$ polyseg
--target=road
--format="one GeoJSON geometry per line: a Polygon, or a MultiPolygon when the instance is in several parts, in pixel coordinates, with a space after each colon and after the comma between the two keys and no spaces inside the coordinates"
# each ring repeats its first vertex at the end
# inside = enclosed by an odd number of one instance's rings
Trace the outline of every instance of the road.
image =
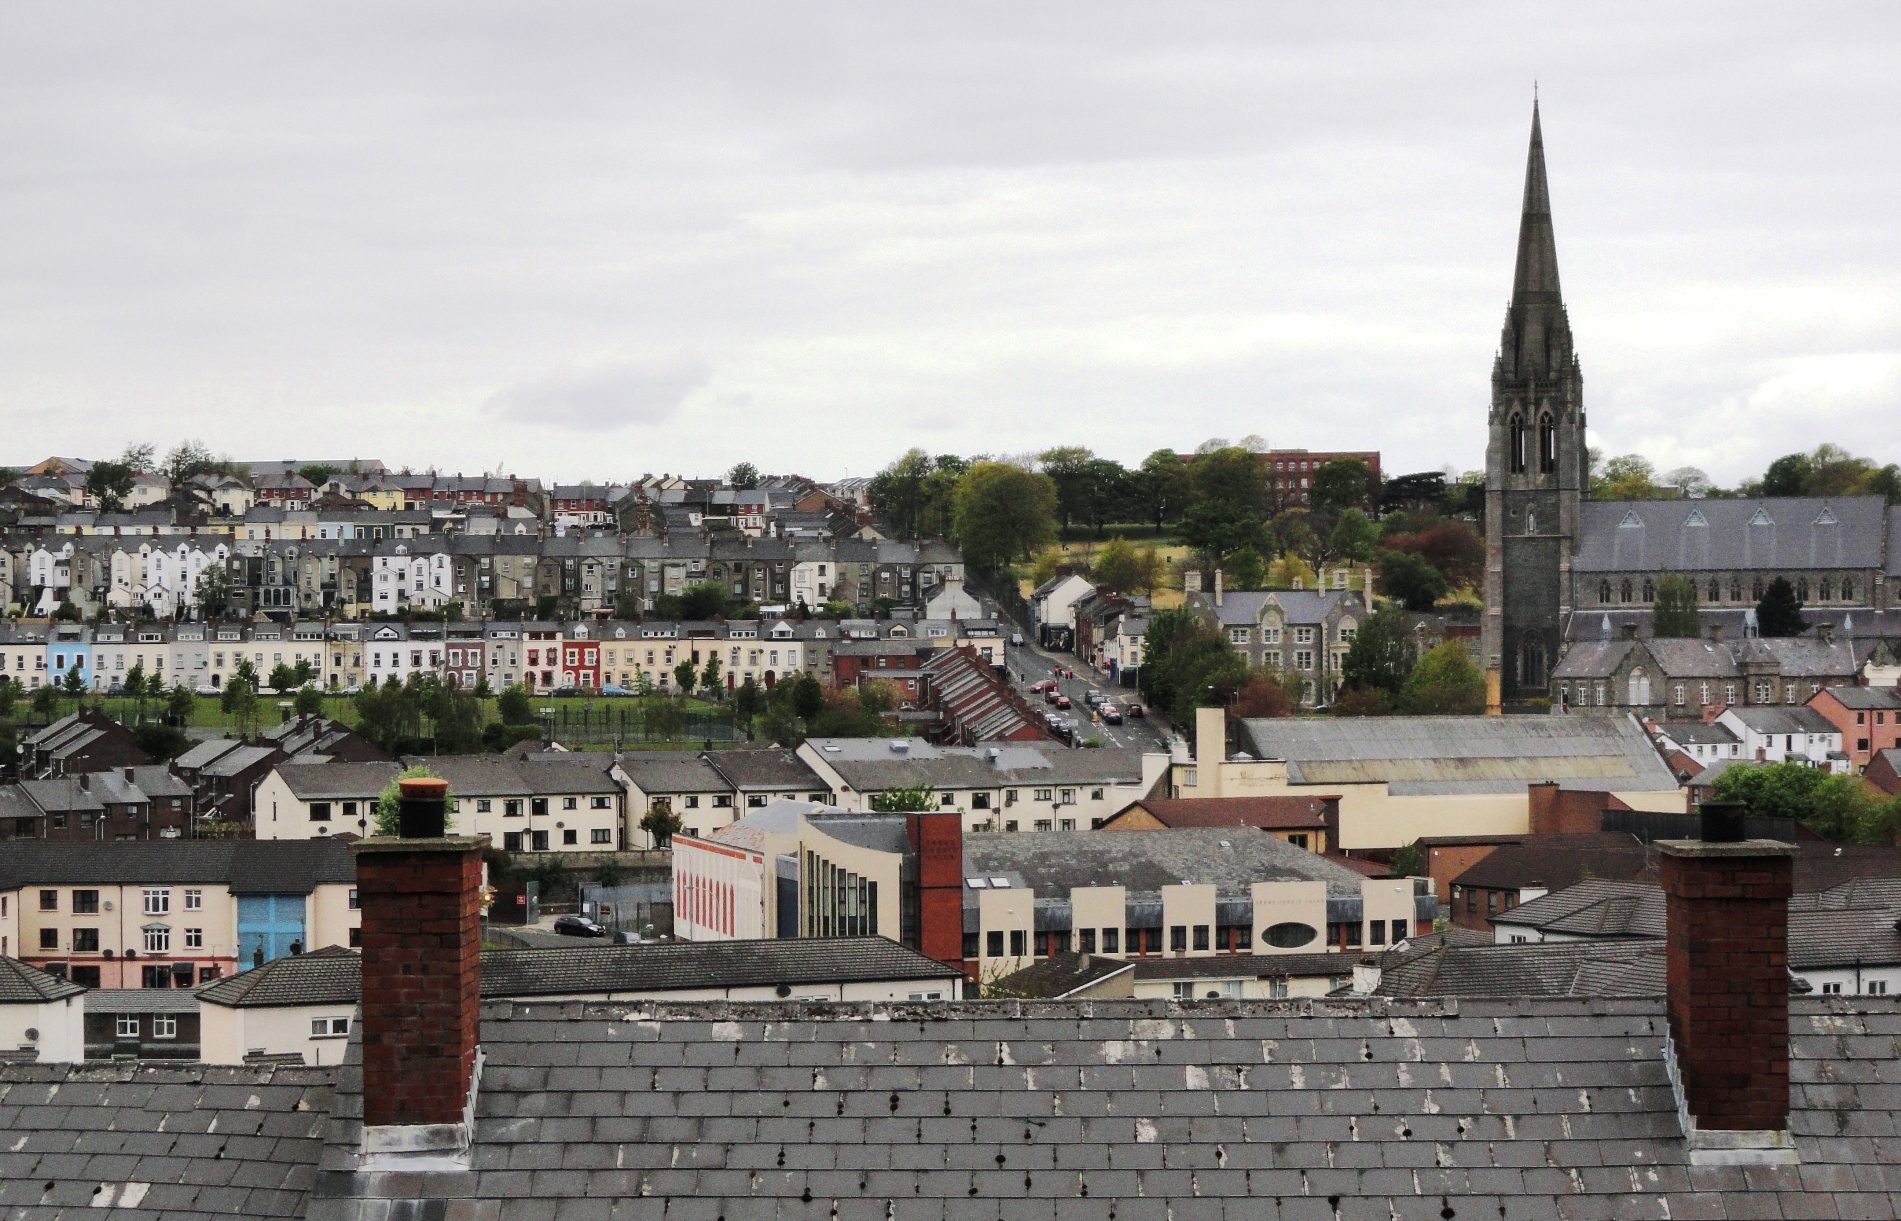
{"type": "Polygon", "coordinates": [[[1014,685],[1035,707],[1048,708],[1041,694],[1028,691],[1031,684],[1053,677],[1058,669],[1071,669],[1076,677],[1058,677],[1059,689],[1073,701],[1073,707],[1058,714],[1073,717],[1086,736],[1098,736],[1104,746],[1166,752],[1169,733],[1167,725],[1152,716],[1125,719],[1122,725],[1105,724],[1093,716],[1084,700],[1088,691],[1095,689],[1119,701],[1140,698],[1135,689],[1118,687],[1069,654],[1049,652],[1027,645],[1007,647],[1006,656],[1014,685]]]}

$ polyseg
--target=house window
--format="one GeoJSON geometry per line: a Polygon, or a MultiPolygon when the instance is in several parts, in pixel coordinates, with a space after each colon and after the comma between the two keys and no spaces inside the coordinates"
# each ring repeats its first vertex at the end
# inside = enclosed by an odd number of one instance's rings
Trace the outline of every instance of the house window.
{"type": "Polygon", "coordinates": [[[506,799],[504,802],[504,817],[517,817],[521,816],[521,803],[519,799],[506,799]]]}
{"type": "Polygon", "coordinates": [[[140,1018],[136,1015],[119,1015],[115,1021],[115,1034],[118,1039],[125,1040],[134,1040],[140,1038],[140,1018]]]}
{"type": "Polygon", "coordinates": [[[143,941],[145,952],[153,954],[169,953],[170,947],[170,929],[164,926],[154,926],[143,930],[143,941]]]}
{"type": "Polygon", "coordinates": [[[1021,957],[1025,955],[1027,950],[1027,933],[1023,930],[1010,930],[1010,952],[1013,957],[1021,957]]]}
{"type": "Polygon", "coordinates": [[[1171,926],[1170,931],[1170,950],[1177,952],[1185,952],[1187,948],[1187,926],[1171,926]]]}
{"type": "Polygon", "coordinates": [[[72,933],[72,950],[76,953],[98,952],[99,947],[99,930],[95,928],[75,928],[72,933]]]}
{"type": "Polygon", "coordinates": [[[153,1039],[171,1039],[177,1037],[177,1016],[169,1014],[159,1014],[153,1016],[153,1039]]]}
{"type": "Polygon", "coordinates": [[[1679,682],[1674,685],[1674,703],[1679,706],[1684,706],[1686,703],[1686,684],[1679,682]]]}
{"type": "Polygon", "coordinates": [[[74,914],[97,914],[99,910],[99,892],[95,890],[74,890],[72,909],[74,914]]]}
{"type": "Polygon", "coordinates": [[[594,844],[609,844],[611,840],[611,829],[597,828],[590,831],[590,842],[594,844]]]}
{"type": "Polygon", "coordinates": [[[1207,951],[1210,947],[1210,926],[1196,924],[1193,928],[1193,948],[1197,951],[1207,951]]]}
{"type": "Polygon", "coordinates": [[[39,947],[43,950],[59,950],[59,931],[55,928],[41,928],[39,932],[39,947]]]}
{"type": "Polygon", "coordinates": [[[492,799],[478,798],[476,801],[476,811],[479,813],[487,813],[492,811],[492,799]]]}
{"type": "Polygon", "coordinates": [[[596,796],[591,799],[590,806],[594,809],[611,809],[611,799],[606,796],[596,796]]]}
{"type": "Polygon", "coordinates": [[[143,914],[164,914],[170,912],[170,889],[144,889],[143,894],[143,914]]]}
{"type": "Polygon", "coordinates": [[[199,928],[186,928],[184,932],[184,947],[188,949],[202,949],[204,945],[203,930],[199,928]]]}
{"type": "Polygon", "coordinates": [[[999,958],[1003,956],[1004,948],[1004,935],[1002,931],[997,930],[986,933],[986,957],[999,958]]]}
{"type": "Polygon", "coordinates": [[[42,889],[39,893],[39,910],[43,912],[58,911],[58,891],[53,889],[42,889]]]}
{"type": "Polygon", "coordinates": [[[310,803],[310,820],[316,822],[326,822],[330,820],[331,812],[330,803],[324,802],[310,803]]]}
{"type": "Polygon", "coordinates": [[[347,1037],[351,1019],[347,1017],[326,1017],[311,1020],[311,1037],[321,1038],[347,1037]]]}

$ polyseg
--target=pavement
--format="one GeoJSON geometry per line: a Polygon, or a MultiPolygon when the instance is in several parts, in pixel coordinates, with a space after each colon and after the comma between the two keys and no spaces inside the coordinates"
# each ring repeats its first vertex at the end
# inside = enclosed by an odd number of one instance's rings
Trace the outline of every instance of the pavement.
{"type": "Polygon", "coordinates": [[[1111,684],[1105,676],[1072,655],[1048,652],[1028,644],[1007,646],[1006,657],[1014,685],[1024,697],[1038,707],[1050,708],[1041,694],[1027,690],[1034,683],[1056,676],[1061,692],[1071,698],[1074,707],[1066,710],[1052,710],[1075,719],[1084,737],[1099,736],[1104,746],[1166,752],[1172,728],[1151,713],[1141,718],[1127,718],[1122,725],[1105,724],[1088,707],[1084,699],[1089,690],[1097,690],[1118,701],[1140,700],[1139,691],[1111,684]],[[1056,670],[1072,670],[1074,677],[1057,677],[1056,670]]]}

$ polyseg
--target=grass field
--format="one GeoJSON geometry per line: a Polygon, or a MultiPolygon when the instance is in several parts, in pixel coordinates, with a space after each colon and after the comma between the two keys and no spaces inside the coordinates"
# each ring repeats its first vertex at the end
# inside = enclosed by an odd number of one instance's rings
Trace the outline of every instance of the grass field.
{"type": "MultiPolygon", "coordinates": [[[[1155,548],[1165,564],[1162,584],[1151,593],[1152,604],[1156,610],[1172,609],[1181,605],[1184,600],[1182,589],[1182,572],[1193,564],[1193,553],[1190,548],[1176,543],[1162,543],[1155,548]]],[[[1064,563],[1091,564],[1106,540],[1099,541],[1092,539],[1063,542],[1053,545],[1064,563]]],[[[1020,584],[1020,593],[1027,601],[1035,586],[1027,579],[1020,584]]],[[[1121,530],[1112,526],[1108,532],[1109,538],[1114,538],[1121,530]]]]}

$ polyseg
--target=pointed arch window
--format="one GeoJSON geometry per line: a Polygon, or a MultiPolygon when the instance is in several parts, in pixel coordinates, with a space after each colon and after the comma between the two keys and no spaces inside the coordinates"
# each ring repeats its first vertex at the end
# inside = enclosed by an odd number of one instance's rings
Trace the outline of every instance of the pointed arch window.
{"type": "Polygon", "coordinates": [[[1730,584],[1730,601],[1739,603],[1742,599],[1742,586],[1739,578],[1732,577],[1730,584]]]}
{"type": "Polygon", "coordinates": [[[1759,576],[1754,579],[1752,587],[1752,596],[1753,600],[1760,602],[1765,595],[1765,585],[1763,579],[1759,576]]]}
{"type": "Polygon", "coordinates": [[[1840,597],[1844,601],[1852,601],[1854,597],[1854,584],[1851,578],[1844,578],[1841,585],[1840,597]]]}
{"type": "Polygon", "coordinates": [[[1642,602],[1647,604],[1654,602],[1655,594],[1655,586],[1653,580],[1646,578],[1642,584],[1642,602]]]}
{"type": "Polygon", "coordinates": [[[1611,582],[1607,579],[1601,581],[1599,587],[1599,598],[1601,603],[1608,604],[1612,602],[1612,589],[1611,582]]]}
{"type": "Polygon", "coordinates": [[[1516,474],[1526,472],[1526,430],[1523,417],[1515,413],[1510,417],[1509,430],[1509,464],[1510,472],[1516,474]]]}
{"type": "Polygon", "coordinates": [[[1721,600],[1721,589],[1719,580],[1716,578],[1711,578],[1708,584],[1707,601],[1714,603],[1721,600]]]}
{"type": "Polygon", "coordinates": [[[1831,596],[1832,582],[1827,578],[1823,578],[1819,581],[1818,590],[1818,601],[1827,601],[1831,600],[1831,596]]]}
{"type": "Polygon", "coordinates": [[[1646,706],[1650,704],[1650,685],[1645,669],[1637,668],[1630,672],[1628,679],[1628,704],[1635,706],[1646,706]]]}
{"type": "Polygon", "coordinates": [[[1540,417],[1538,431],[1539,472],[1547,474],[1557,471],[1557,442],[1554,420],[1548,412],[1540,417]]]}
{"type": "Polygon", "coordinates": [[[1632,579],[1626,578],[1622,580],[1620,590],[1620,601],[1624,603],[1629,603],[1633,601],[1633,584],[1632,579]]]}
{"type": "Polygon", "coordinates": [[[1798,578],[1796,592],[1797,600],[1805,603],[1809,600],[1810,592],[1810,588],[1808,579],[1804,576],[1798,578]]]}

